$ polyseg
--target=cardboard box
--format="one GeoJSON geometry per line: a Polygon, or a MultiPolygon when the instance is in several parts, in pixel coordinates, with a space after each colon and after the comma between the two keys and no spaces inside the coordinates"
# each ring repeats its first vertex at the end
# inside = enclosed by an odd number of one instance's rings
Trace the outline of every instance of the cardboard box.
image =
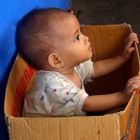
{"type": "MultiPolygon", "coordinates": [[[[138,115],[139,103],[139,95],[135,93],[132,95],[130,100],[124,110],[114,113],[107,114],[98,116],[84,116],[62,117],[26,117],[21,117],[24,97],[26,91],[30,89],[33,80],[35,75],[35,70],[31,67],[19,56],[17,56],[9,77],[6,90],[5,97],[4,108],[8,131],[10,140],[126,140],[134,140],[135,134],[138,115]]],[[[120,25],[111,25],[89,26],[85,26],[81,27],[83,33],[89,36],[89,38],[93,46],[93,60],[95,61],[117,55],[119,53],[123,50],[124,44],[124,38],[131,32],[131,28],[126,24],[122,24],[120,25]]],[[[118,90],[121,90],[124,86],[128,78],[139,74],[139,57],[137,47],[135,52],[134,52],[130,61],[126,63],[119,69],[112,73],[102,77],[87,85],[86,88],[90,95],[93,91],[98,94],[104,94],[118,90]]]]}

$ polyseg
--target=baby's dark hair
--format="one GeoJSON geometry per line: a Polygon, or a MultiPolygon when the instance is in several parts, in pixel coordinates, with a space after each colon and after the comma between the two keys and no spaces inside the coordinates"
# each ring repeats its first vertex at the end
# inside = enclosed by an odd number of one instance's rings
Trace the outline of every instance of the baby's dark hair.
{"type": "Polygon", "coordinates": [[[67,12],[60,9],[54,8],[50,8],[46,9],[36,9],[30,12],[23,17],[19,22],[17,26],[16,37],[16,44],[20,55],[30,64],[37,69],[44,69],[44,65],[48,60],[47,58],[51,51],[53,51],[55,48],[53,43],[54,41],[53,39],[55,35],[55,30],[52,23],[54,23],[60,21],[70,13],[67,12]]]}

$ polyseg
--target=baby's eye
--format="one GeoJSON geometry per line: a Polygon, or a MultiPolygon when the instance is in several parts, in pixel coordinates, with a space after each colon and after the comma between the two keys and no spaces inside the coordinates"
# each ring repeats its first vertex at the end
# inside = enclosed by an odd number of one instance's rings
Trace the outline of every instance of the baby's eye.
{"type": "Polygon", "coordinates": [[[76,41],[77,39],[79,42],[80,38],[80,36],[79,33],[76,37],[76,41]]]}

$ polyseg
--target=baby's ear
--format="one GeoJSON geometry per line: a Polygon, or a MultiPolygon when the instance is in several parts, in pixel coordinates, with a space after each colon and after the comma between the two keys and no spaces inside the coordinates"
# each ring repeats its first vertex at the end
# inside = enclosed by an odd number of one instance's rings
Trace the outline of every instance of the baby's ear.
{"type": "Polygon", "coordinates": [[[56,68],[62,68],[64,64],[63,61],[62,61],[60,56],[56,53],[53,53],[49,54],[48,58],[48,62],[51,67],[56,68]]]}

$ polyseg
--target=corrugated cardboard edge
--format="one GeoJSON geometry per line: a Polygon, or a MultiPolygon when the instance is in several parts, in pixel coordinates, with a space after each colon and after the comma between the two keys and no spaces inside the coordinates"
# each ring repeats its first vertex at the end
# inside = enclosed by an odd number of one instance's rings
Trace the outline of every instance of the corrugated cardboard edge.
{"type": "MultiPolygon", "coordinates": [[[[121,139],[122,140],[134,140],[135,138],[136,129],[138,116],[139,108],[139,101],[140,95],[135,92],[134,92],[131,98],[124,111],[123,111],[121,116],[120,117],[120,124],[123,124],[120,127],[120,135],[122,136],[121,139]],[[125,113],[127,115],[122,115],[125,113]]],[[[134,73],[136,72],[140,77],[140,60],[138,46],[137,44],[133,44],[133,47],[135,47],[136,52],[134,56],[132,56],[138,58],[133,60],[135,61],[131,62],[135,64],[134,65],[138,64],[137,67],[136,71],[134,73]]],[[[132,28],[130,24],[125,24],[127,23],[123,24],[127,26],[125,27],[130,29],[130,32],[133,32],[132,28]]]]}
{"type": "Polygon", "coordinates": [[[52,140],[97,140],[101,139],[102,140],[106,140],[107,137],[108,139],[109,140],[118,140],[119,132],[119,115],[117,114],[112,114],[110,115],[101,116],[71,117],[56,117],[52,118],[47,117],[41,118],[31,118],[33,119],[28,118],[24,118],[16,117],[18,118],[10,117],[8,119],[10,139],[11,140],[32,140],[30,139],[37,140],[47,140],[45,139],[52,140]],[[106,131],[106,130],[110,130],[111,131],[106,131]]]}
{"type": "Polygon", "coordinates": [[[135,93],[134,93],[131,98],[124,111],[120,112],[120,130],[121,140],[134,140],[135,136],[136,129],[138,116],[139,104],[139,95],[135,93]]]}

